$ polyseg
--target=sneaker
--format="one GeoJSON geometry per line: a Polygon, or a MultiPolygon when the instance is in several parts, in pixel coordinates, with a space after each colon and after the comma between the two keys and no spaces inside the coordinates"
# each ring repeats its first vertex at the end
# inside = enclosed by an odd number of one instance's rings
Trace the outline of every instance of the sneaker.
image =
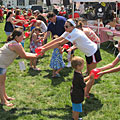
{"type": "Polygon", "coordinates": [[[80,120],[84,120],[81,118],[77,119],[80,120]]]}
{"type": "Polygon", "coordinates": [[[71,62],[68,62],[68,63],[67,67],[71,67],[71,62]]]}

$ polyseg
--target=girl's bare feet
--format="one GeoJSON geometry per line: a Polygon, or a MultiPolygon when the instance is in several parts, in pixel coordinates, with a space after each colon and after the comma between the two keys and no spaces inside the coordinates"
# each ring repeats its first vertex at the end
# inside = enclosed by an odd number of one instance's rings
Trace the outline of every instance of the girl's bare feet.
{"type": "Polygon", "coordinates": [[[15,98],[9,97],[5,98],[9,101],[11,100],[15,100],[15,98]]]}
{"type": "Polygon", "coordinates": [[[8,107],[12,107],[14,104],[7,102],[5,103],[1,103],[1,105],[4,105],[8,107]]]}

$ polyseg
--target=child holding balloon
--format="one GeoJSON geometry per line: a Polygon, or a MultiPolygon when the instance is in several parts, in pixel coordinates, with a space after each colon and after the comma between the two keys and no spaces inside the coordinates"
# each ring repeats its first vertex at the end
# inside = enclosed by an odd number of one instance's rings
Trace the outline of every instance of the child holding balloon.
{"type": "MultiPolygon", "coordinates": [[[[64,48],[63,50],[61,46],[57,48],[56,47],[53,51],[52,56],[50,63],[50,67],[53,69],[53,73],[52,77],[60,77],[60,76],[59,72],[65,67],[65,64],[62,58],[62,54],[64,50],[64,48]]],[[[53,37],[54,39],[58,37],[59,36],[55,35],[53,37]]]]}
{"type": "Polygon", "coordinates": [[[84,78],[83,79],[82,70],[84,66],[84,59],[80,57],[76,56],[74,57],[73,57],[71,61],[71,65],[74,70],[74,74],[73,78],[72,85],[70,92],[72,104],[72,120],[78,120],[79,118],[79,113],[82,112],[82,103],[84,100],[84,96],[87,97],[89,96],[89,92],[91,88],[94,83],[94,75],[92,74],[91,73],[88,77],[84,78]],[[88,82],[85,82],[86,81],[88,82]]]}
{"type": "MultiPolygon", "coordinates": [[[[43,41],[41,40],[44,38],[40,37],[40,33],[41,31],[39,27],[37,27],[33,29],[31,33],[30,42],[30,49],[31,53],[35,53],[35,49],[38,47],[41,47],[43,45],[43,41]]],[[[36,67],[36,65],[37,59],[31,59],[30,63],[30,67],[35,70],[40,70],[40,69],[36,67]]]]}

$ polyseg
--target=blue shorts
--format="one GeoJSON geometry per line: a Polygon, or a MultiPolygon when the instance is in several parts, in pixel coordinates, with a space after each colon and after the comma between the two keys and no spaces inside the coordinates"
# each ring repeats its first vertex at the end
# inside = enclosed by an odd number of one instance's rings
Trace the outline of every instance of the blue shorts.
{"type": "Polygon", "coordinates": [[[80,103],[77,104],[73,103],[72,104],[72,111],[78,112],[82,112],[82,104],[80,103]]]}
{"type": "Polygon", "coordinates": [[[0,75],[2,75],[6,73],[6,68],[0,68],[0,75]]]}

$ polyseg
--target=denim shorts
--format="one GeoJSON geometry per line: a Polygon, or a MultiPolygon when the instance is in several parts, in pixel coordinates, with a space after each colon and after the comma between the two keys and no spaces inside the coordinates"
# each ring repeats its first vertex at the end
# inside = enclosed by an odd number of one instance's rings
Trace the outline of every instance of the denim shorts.
{"type": "Polygon", "coordinates": [[[78,112],[82,112],[82,104],[80,103],[77,104],[73,103],[72,104],[72,111],[78,112]]]}
{"type": "Polygon", "coordinates": [[[6,68],[0,68],[0,75],[2,75],[6,73],[6,68]]]}
{"type": "Polygon", "coordinates": [[[13,32],[6,32],[6,35],[8,36],[13,32]]]}

